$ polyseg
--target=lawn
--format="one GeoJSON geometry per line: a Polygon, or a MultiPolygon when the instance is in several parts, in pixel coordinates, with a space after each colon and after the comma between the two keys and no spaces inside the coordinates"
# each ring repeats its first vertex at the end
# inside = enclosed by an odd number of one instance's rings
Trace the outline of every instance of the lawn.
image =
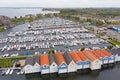
{"type": "Polygon", "coordinates": [[[0,31],[1,33],[4,29],[4,26],[0,26],[0,31]]]}
{"type": "Polygon", "coordinates": [[[19,60],[24,59],[27,57],[25,56],[20,56],[16,57],[12,57],[4,58],[0,58],[0,66],[1,68],[12,67],[15,60],[19,60]]]}
{"type": "Polygon", "coordinates": [[[112,43],[116,45],[120,46],[120,42],[114,39],[109,39],[111,43],[112,43]]]}

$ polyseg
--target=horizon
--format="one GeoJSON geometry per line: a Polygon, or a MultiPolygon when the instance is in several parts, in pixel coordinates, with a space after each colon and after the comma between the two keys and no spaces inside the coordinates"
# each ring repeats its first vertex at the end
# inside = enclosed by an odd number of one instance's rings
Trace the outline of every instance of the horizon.
{"type": "Polygon", "coordinates": [[[58,9],[119,9],[120,7],[46,7],[34,6],[33,7],[29,6],[23,7],[21,6],[17,7],[19,6],[15,7],[16,6],[12,7],[0,7],[1,8],[44,8],[53,9],[51,8],[55,9],[53,8],[58,9]]]}

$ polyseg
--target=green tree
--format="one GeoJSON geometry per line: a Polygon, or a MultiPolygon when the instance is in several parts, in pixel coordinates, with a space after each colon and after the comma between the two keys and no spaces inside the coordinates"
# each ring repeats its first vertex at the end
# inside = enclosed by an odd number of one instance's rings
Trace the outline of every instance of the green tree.
{"type": "Polygon", "coordinates": [[[82,51],[86,50],[85,49],[85,47],[83,47],[79,50],[82,51]]]}
{"type": "Polygon", "coordinates": [[[107,46],[107,49],[111,50],[113,47],[114,46],[107,46]]]}

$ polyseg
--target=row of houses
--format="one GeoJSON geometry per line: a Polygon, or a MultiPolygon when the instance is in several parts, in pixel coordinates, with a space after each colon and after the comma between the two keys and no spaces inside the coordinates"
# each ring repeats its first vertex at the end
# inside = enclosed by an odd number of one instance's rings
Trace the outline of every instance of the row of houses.
{"type": "Polygon", "coordinates": [[[61,53],[63,52],[58,52],[55,54],[44,54],[37,56],[39,55],[32,57],[27,57],[24,68],[25,74],[32,73],[40,72],[41,74],[56,73],[60,74],[63,73],[77,72],[79,70],[86,69],[90,68],[92,70],[96,70],[101,69],[101,66],[107,64],[116,63],[114,62],[118,61],[118,55],[117,57],[106,50],[86,50],[84,51],[77,51],[67,52],[61,53]]]}

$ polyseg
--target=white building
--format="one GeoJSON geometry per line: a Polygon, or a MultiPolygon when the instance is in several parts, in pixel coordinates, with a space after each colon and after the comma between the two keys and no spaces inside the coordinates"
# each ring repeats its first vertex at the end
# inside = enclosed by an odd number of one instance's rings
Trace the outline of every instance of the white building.
{"type": "Polygon", "coordinates": [[[80,51],[77,52],[77,53],[80,58],[82,62],[81,61],[82,66],[82,69],[86,69],[90,68],[90,60],[80,51]]]}
{"type": "Polygon", "coordinates": [[[76,51],[75,53],[74,51],[70,53],[70,55],[76,64],[77,65],[76,68],[77,70],[82,69],[83,63],[82,65],[82,61],[78,55],[76,51]]]}
{"type": "Polygon", "coordinates": [[[48,54],[42,54],[40,57],[40,62],[41,70],[41,74],[46,74],[50,73],[49,63],[48,54]]]}
{"type": "Polygon", "coordinates": [[[40,72],[40,57],[39,56],[35,56],[34,59],[34,68],[33,72],[40,72]]]}
{"type": "Polygon", "coordinates": [[[65,73],[67,73],[68,72],[67,65],[63,56],[61,52],[57,52],[55,55],[56,62],[58,66],[58,74],[65,73]]]}
{"type": "Polygon", "coordinates": [[[50,54],[49,57],[50,69],[50,73],[57,73],[58,69],[58,67],[56,63],[54,54],[50,54]]]}
{"type": "Polygon", "coordinates": [[[67,64],[68,68],[68,73],[71,72],[76,72],[77,71],[76,66],[77,68],[77,65],[73,60],[69,53],[67,52],[66,51],[63,55],[67,64]]]}
{"type": "Polygon", "coordinates": [[[27,57],[26,59],[24,68],[25,74],[33,73],[34,67],[33,57],[27,57]]]}
{"type": "Polygon", "coordinates": [[[90,60],[90,69],[92,70],[96,70],[101,69],[102,62],[94,55],[93,54],[90,50],[86,50],[82,52],[86,55],[85,56],[90,60]]]}

